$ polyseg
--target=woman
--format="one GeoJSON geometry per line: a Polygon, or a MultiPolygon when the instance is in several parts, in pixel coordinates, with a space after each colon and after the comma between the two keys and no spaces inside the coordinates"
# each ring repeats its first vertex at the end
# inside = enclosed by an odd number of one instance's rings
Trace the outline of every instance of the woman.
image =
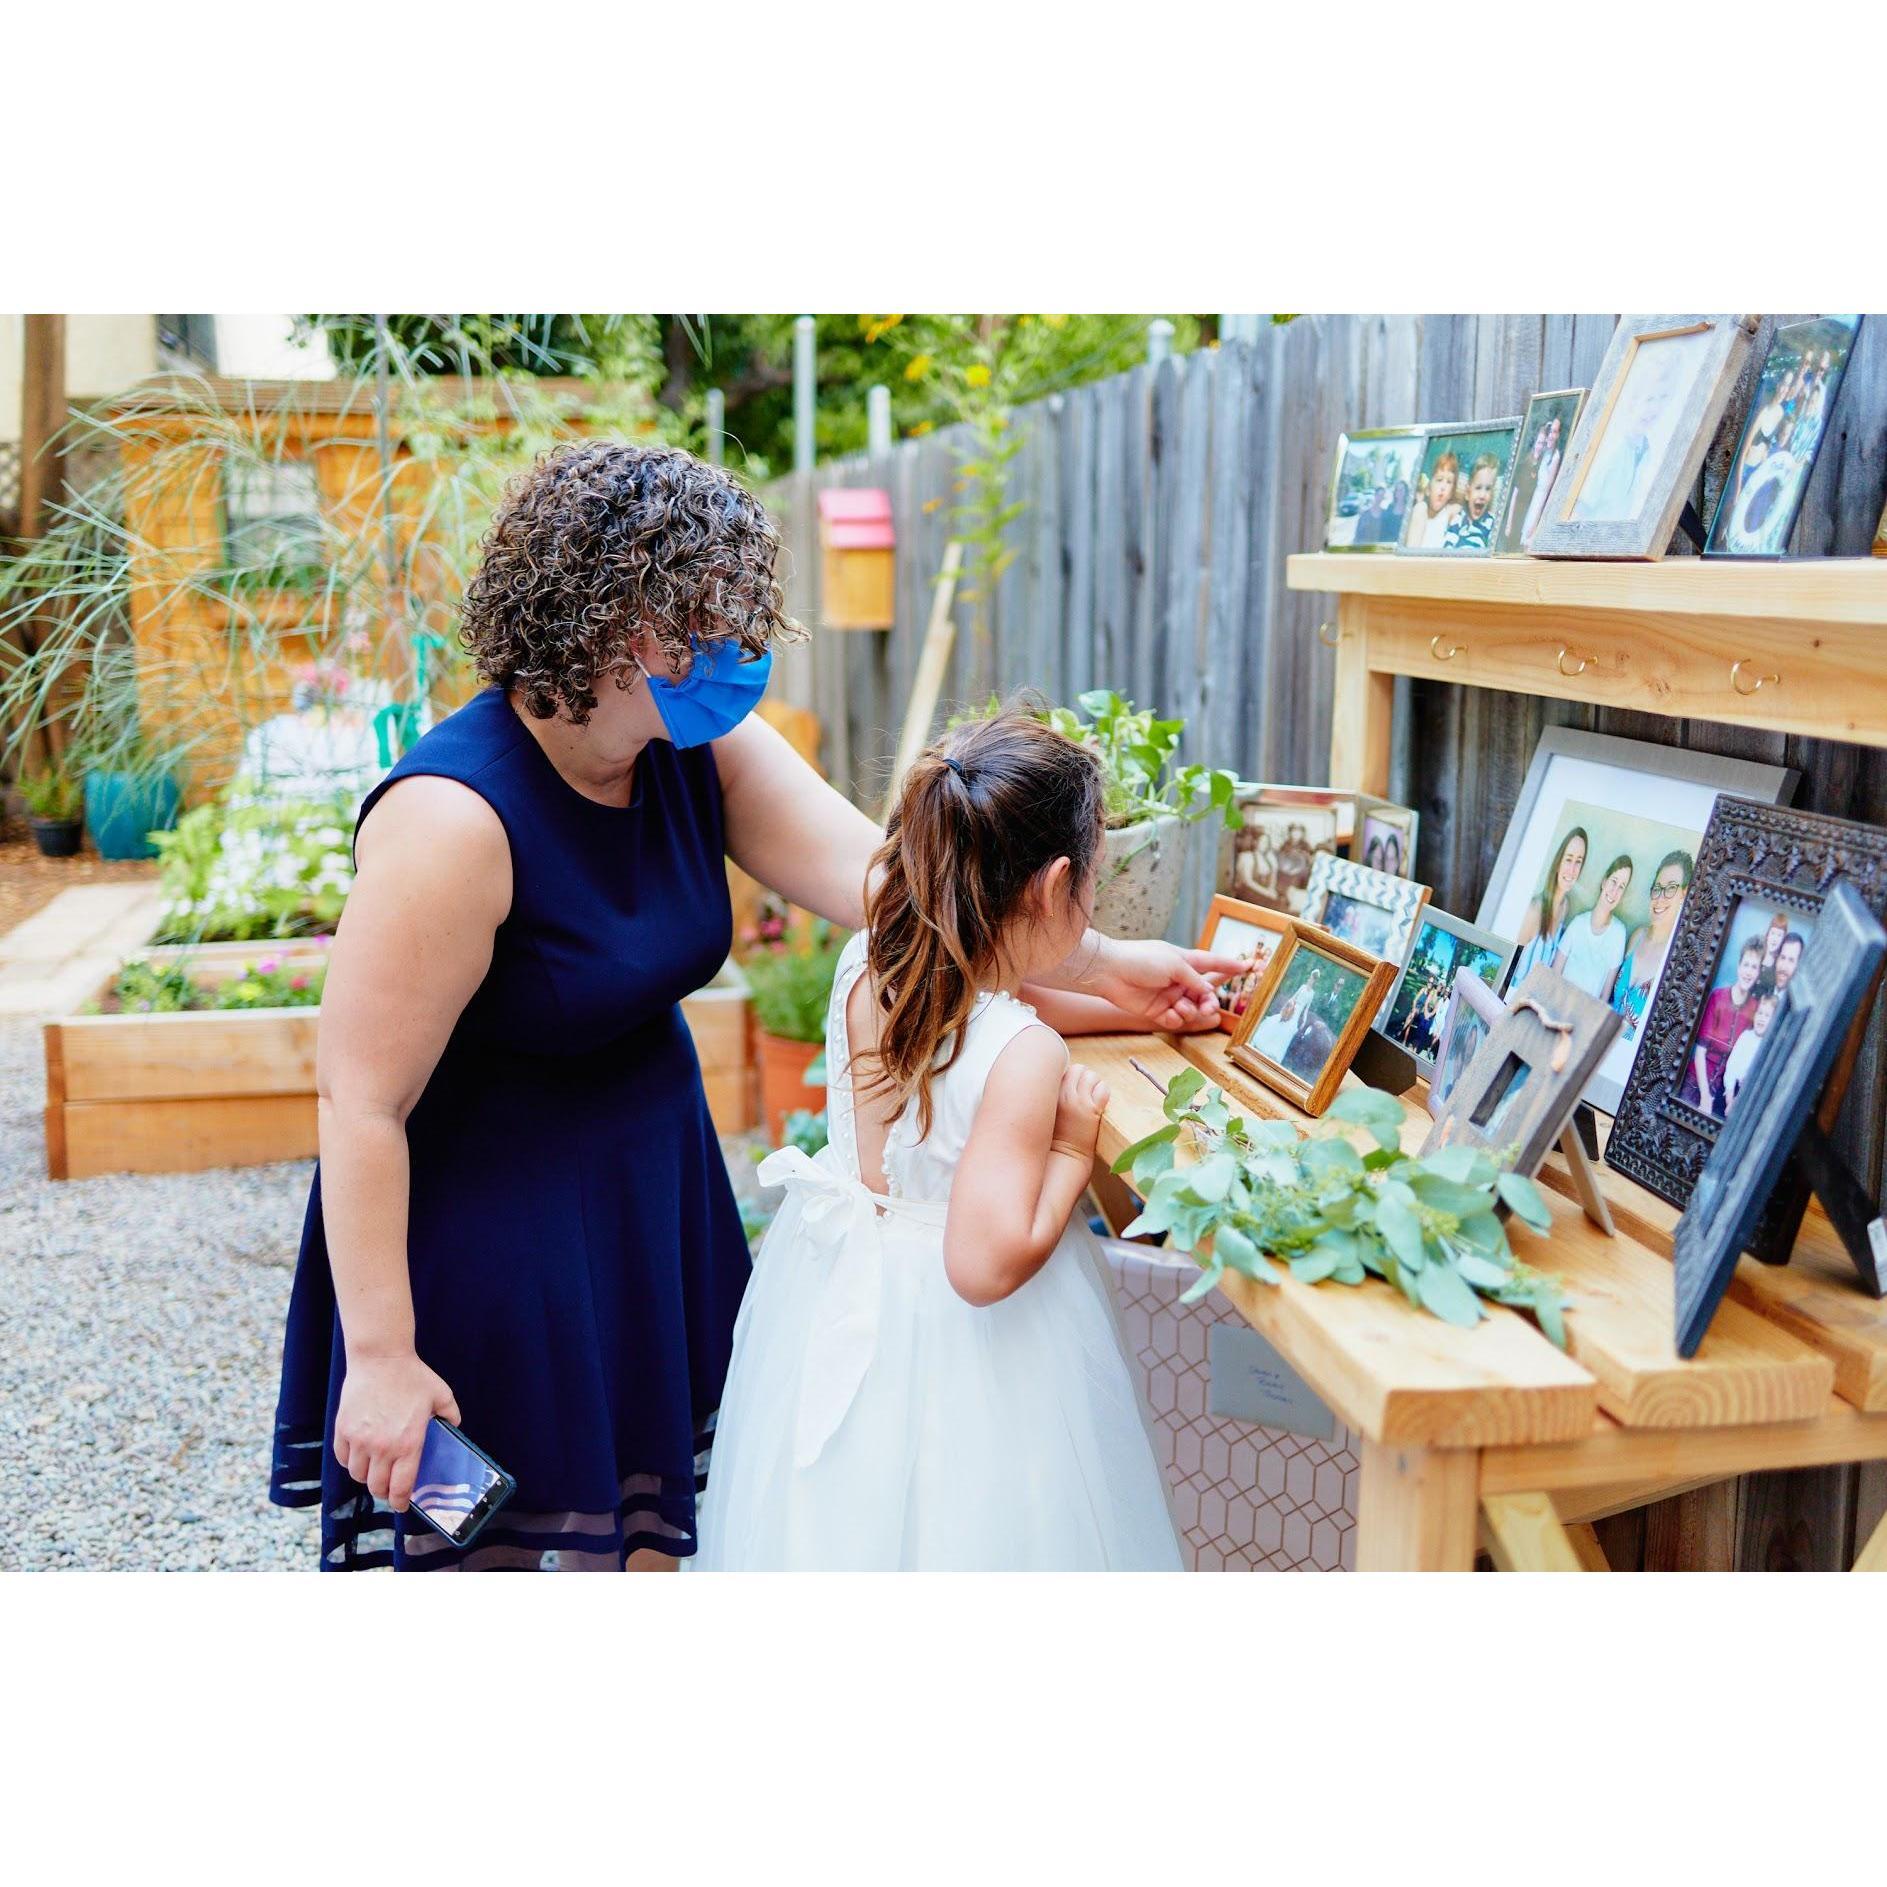
{"type": "MultiPolygon", "coordinates": [[[[331,956],[317,1057],[321,1151],[288,1318],[271,1496],[286,1505],[322,1503],[322,1566],[612,1570],[694,1552],[696,1495],[748,1268],[740,1224],[679,1001],[718,969],[731,943],[726,856],[794,903],[856,928],[876,830],[755,716],[775,643],[794,636],[773,571],[779,535],[757,502],[725,474],[675,450],[598,442],[566,447],[520,479],[497,512],[460,629],[488,688],[418,743],[366,800],[355,832],[358,874],[331,956]],[[515,1495],[467,1552],[406,1515],[428,1419],[454,1420],[518,1482],[515,1495]]],[[[1090,988],[1157,1026],[1214,1027],[1217,1001],[1201,968],[1238,968],[1232,958],[1096,939],[1055,981],[1090,988]]],[[[1032,996],[1052,1026],[1077,1029],[1102,1006],[1054,989],[1032,996]]]]}
{"type": "Polygon", "coordinates": [[[1565,835],[1538,893],[1528,905],[1517,939],[1520,952],[1510,984],[1516,989],[1536,963],[1552,963],[1558,954],[1563,930],[1570,914],[1573,892],[1583,874],[1590,842],[1584,829],[1576,826],[1565,835]]]}
{"type": "Polygon", "coordinates": [[[1608,865],[1592,910],[1566,926],[1554,965],[1568,981],[1603,1003],[1608,1002],[1625,955],[1626,929],[1616,914],[1635,874],[1631,857],[1621,854],[1608,865]]]}
{"type": "Polygon", "coordinates": [[[1721,1117],[1725,1108],[1723,1075],[1729,1057],[1743,1033],[1751,1027],[1759,995],[1763,940],[1752,934],[1742,945],[1733,982],[1712,990],[1702,1007],[1690,1065],[1678,1098],[1709,1116],[1721,1117]]]}
{"type": "Polygon", "coordinates": [[[1649,894],[1649,922],[1634,933],[1614,983],[1610,1004],[1624,1019],[1621,1034],[1626,1042],[1636,1039],[1667,958],[1678,917],[1693,876],[1694,859],[1681,849],[1668,852],[1657,868],[1649,894]]]}

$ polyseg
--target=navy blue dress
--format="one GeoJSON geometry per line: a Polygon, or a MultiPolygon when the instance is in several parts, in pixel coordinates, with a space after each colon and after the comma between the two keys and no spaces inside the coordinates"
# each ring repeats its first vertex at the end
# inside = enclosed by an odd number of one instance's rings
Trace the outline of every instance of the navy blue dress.
{"type": "Polygon", "coordinates": [[[322,1504],[322,1568],[615,1569],[639,1545],[687,1556],[695,1550],[695,1503],[750,1262],[680,999],[712,978],[731,945],[720,786],[712,752],[652,741],[638,758],[628,807],[598,805],[567,784],[498,689],[489,689],[427,734],[365,801],[362,819],[393,782],[419,773],[455,779],[480,794],[500,816],[510,844],[514,895],[486,977],[466,1007],[407,1125],[411,1170],[408,1252],[419,1354],[454,1390],[465,1433],[518,1481],[517,1492],[467,1553],[417,1519],[393,1515],[340,1467],[329,1444],[346,1360],[326,1248],[317,1168],[287,1320],[270,1497],[281,1505],[322,1504]]]}

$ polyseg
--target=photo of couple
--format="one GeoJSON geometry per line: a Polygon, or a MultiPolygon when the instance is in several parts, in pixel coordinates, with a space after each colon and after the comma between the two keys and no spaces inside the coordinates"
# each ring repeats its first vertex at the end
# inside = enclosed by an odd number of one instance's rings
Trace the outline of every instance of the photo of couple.
{"type": "Polygon", "coordinates": [[[1713,1119],[1726,1119],[1749,1078],[1815,926],[1815,915],[1742,899],[1731,918],[1709,992],[1702,1005],[1679,1098],[1713,1119]]]}
{"type": "Polygon", "coordinates": [[[1497,990],[1506,961],[1502,952],[1456,935],[1431,918],[1425,918],[1387,1015],[1380,1026],[1393,1042],[1424,1061],[1433,1058],[1439,1050],[1457,970],[1471,970],[1491,990],[1497,990]]]}
{"type": "Polygon", "coordinates": [[[1255,1052],[1306,1083],[1314,1085],[1351,1019],[1368,979],[1360,972],[1301,943],[1286,967],[1249,1042],[1255,1052]]]}
{"type": "Polygon", "coordinates": [[[1526,549],[1545,510],[1585,399],[1585,389],[1537,394],[1530,400],[1521,433],[1521,449],[1515,462],[1505,517],[1494,548],[1502,554],[1519,554],[1526,549]]]}

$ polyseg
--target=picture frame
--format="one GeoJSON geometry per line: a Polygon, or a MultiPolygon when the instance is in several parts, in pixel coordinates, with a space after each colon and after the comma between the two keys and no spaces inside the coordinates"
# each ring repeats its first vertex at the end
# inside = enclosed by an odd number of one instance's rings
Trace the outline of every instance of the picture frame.
{"type": "Polygon", "coordinates": [[[1623,891],[1613,908],[1620,932],[1573,937],[1581,959],[1573,980],[1618,1006],[1625,1022],[1583,1098],[1605,1113],[1617,1111],[1697,868],[1698,851],[1715,805],[1724,793],[1774,802],[1788,798],[1798,777],[1789,769],[1559,727],[1543,729],[1474,921],[1480,928],[1517,941],[1516,981],[1538,962],[1556,963],[1576,919],[1592,924],[1607,879],[1621,856],[1632,861],[1623,891]],[[1660,888],[1674,878],[1683,882],[1675,896],[1660,888]],[[1601,972],[1612,973],[1610,994],[1602,993],[1601,972]]]}
{"type": "Polygon", "coordinates": [[[1442,1103],[1421,1150],[1425,1155],[1446,1146],[1467,1146],[1502,1158],[1512,1149],[1512,1170],[1529,1177],[1566,1135],[1586,1082],[1620,1026],[1620,1016],[1543,964],[1529,972],[1442,1103]]]}
{"type": "Polygon", "coordinates": [[[1528,549],[1540,557],[1654,560],[1663,558],[1750,351],[1755,318],[1745,314],[1625,315],[1614,332],[1575,431],[1572,446],[1528,549]]]}
{"type": "Polygon", "coordinates": [[[1521,422],[1518,418],[1428,426],[1419,484],[1402,535],[1395,547],[1400,555],[1483,557],[1490,555],[1503,510],[1521,422]]]}
{"type": "Polygon", "coordinates": [[[1319,853],[1313,861],[1302,914],[1307,921],[1374,956],[1381,957],[1399,970],[1413,942],[1416,923],[1430,896],[1429,888],[1410,879],[1397,878],[1332,853],[1319,853]]]}
{"type": "MultiPolygon", "coordinates": [[[[1674,1237],[1676,1343],[1680,1357],[1695,1354],[1746,1248],[1752,1247],[1779,1174],[1790,1164],[1803,1137],[1820,1133],[1818,1117],[1828,1083],[1857,1025],[1865,1023],[1887,954],[1887,932],[1848,882],[1838,878],[1829,888],[1816,930],[1742,1095],[1700,1172],[1674,1237]]],[[[1870,1252],[1863,1251],[1869,1289],[1880,1296],[1881,1278],[1870,1252]]]]}
{"type": "Polygon", "coordinates": [[[1219,1010],[1218,1027],[1223,1031],[1234,1031],[1270,968],[1271,960],[1284,937],[1294,932],[1294,922],[1288,915],[1269,907],[1218,894],[1213,897],[1202,924],[1198,948],[1245,956],[1257,938],[1267,939],[1261,960],[1241,976],[1226,979],[1218,985],[1219,1010]]]}
{"type": "Polygon", "coordinates": [[[1347,553],[1393,552],[1400,538],[1413,496],[1428,427],[1419,425],[1346,431],[1338,436],[1324,536],[1325,550],[1347,553]],[[1397,484],[1407,485],[1399,503],[1395,501],[1397,484]]]}
{"type": "Polygon", "coordinates": [[[1435,1065],[1458,970],[1466,969],[1497,1001],[1518,950],[1514,942],[1464,922],[1430,904],[1422,908],[1410,948],[1374,1026],[1387,1039],[1412,1057],[1419,1074],[1428,1076],[1435,1065]]]}
{"type": "Polygon", "coordinates": [[[1360,793],[1356,798],[1355,829],[1350,842],[1349,855],[1352,860],[1396,877],[1413,878],[1420,815],[1413,809],[1360,793]]]}
{"type": "Polygon", "coordinates": [[[1335,1097],[1393,977],[1393,965],[1313,926],[1296,924],[1271,961],[1271,966],[1226,1049],[1229,1061],[1314,1117],[1323,1114],[1335,1097]]]}
{"type": "Polygon", "coordinates": [[[1456,975],[1427,1079],[1424,1102],[1431,1116],[1439,1116],[1460,1075],[1466,1071],[1485,1036],[1507,1011],[1504,1002],[1471,970],[1463,970],[1456,975]]]}
{"type": "Polygon", "coordinates": [[[1551,498],[1552,489],[1563,468],[1590,389],[1572,388],[1534,393],[1529,400],[1517,438],[1502,521],[1495,537],[1495,556],[1523,555],[1551,498]]]}
{"type": "Polygon", "coordinates": [[[1863,319],[1862,315],[1825,315],[1777,327],[1772,334],[1702,554],[1725,559],[1779,559],[1786,556],[1863,319]]]}
{"type": "MultiPolygon", "coordinates": [[[[1605,1149],[1606,1163],[1677,1207],[1685,1208],[1728,1118],[1732,1120],[1742,1101],[1730,1090],[1729,1056],[1744,1030],[1721,1020],[1736,998],[1715,1004],[1719,1020],[1706,1030],[1705,1004],[1720,989],[1733,992],[1743,977],[1745,946],[1760,917],[1759,955],[1766,962],[1772,915],[1782,913],[1810,945],[1832,882],[1843,877],[1875,919],[1887,918],[1887,831],[1834,817],[1724,796],[1715,807],[1699,853],[1697,879],[1681,919],[1605,1149]],[[1711,1107],[1703,1107],[1703,1081],[1713,1088],[1711,1107]],[[1721,1050],[1720,1073],[1711,1067],[1721,1050]]],[[[1775,1188],[1755,1235],[1755,1249],[1778,1260],[1790,1250],[1807,1201],[1806,1181],[1794,1172],[1775,1188]]],[[[1846,1075],[1838,1064],[1828,1101],[1836,1103],[1846,1075]]],[[[1779,976],[1784,954],[1778,944],[1771,976],[1779,976]]],[[[1746,1027],[1753,1032],[1757,1015],[1751,1010],[1746,1027]]]]}
{"type": "Polygon", "coordinates": [[[1219,893],[1293,914],[1301,914],[1315,854],[1349,850],[1356,822],[1356,795],[1342,790],[1241,782],[1234,799],[1240,826],[1222,837],[1215,883],[1219,893]]]}

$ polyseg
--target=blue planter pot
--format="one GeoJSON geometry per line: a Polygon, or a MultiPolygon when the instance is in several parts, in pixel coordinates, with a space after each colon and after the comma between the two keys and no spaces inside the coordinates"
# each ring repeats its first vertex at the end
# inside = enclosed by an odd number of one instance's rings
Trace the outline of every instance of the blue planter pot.
{"type": "Polygon", "coordinates": [[[147,834],[157,830],[169,830],[176,822],[180,797],[176,783],[167,777],[158,779],[110,772],[88,773],[85,783],[85,823],[101,857],[122,861],[156,856],[147,834]]]}

